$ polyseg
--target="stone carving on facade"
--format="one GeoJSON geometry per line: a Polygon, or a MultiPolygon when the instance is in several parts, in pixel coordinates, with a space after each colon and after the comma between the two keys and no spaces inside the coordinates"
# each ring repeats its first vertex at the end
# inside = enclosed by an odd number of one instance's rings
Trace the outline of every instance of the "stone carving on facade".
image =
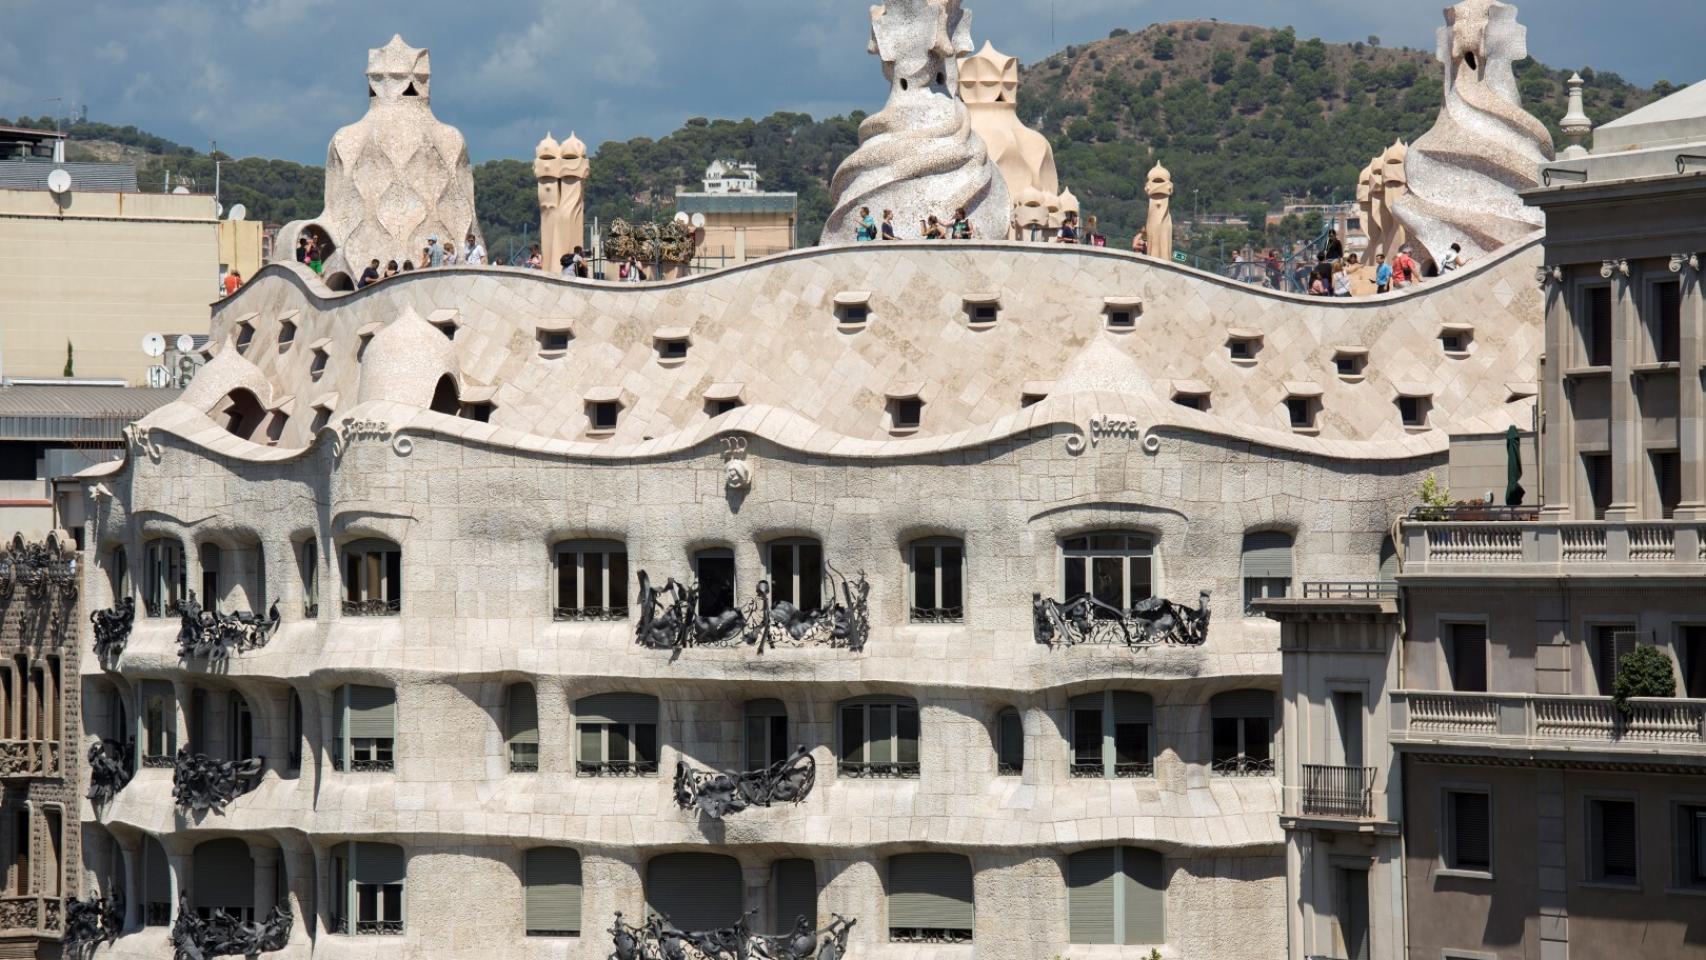
{"type": "Polygon", "coordinates": [[[90,618],[94,635],[94,652],[100,660],[109,661],[122,653],[126,645],[133,625],[135,612],[135,599],[125,595],[113,608],[91,611],[90,618]]]}
{"type": "Polygon", "coordinates": [[[265,758],[251,758],[240,760],[218,760],[202,754],[191,754],[187,747],[179,747],[173,761],[173,798],[178,809],[199,817],[209,811],[221,813],[228,804],[250,791],[259,783],[265,758]]]}
{"type": "Polygon", "coordinates": [[[754,646],[762,654],[766,648],[821,645],[861,652],[869,633],[868,606],[869,583],[862,572],[851,580],[831,568],[828,579],[833,603],[818,611],[805,611],[789,601],[770,602],[770,582],[760,580],[756,596],[737,609],[708,613],[700,609],[700,585],[695,581],[684,584],[670,577],[661,588],[654,588],[646,571],[638,571],[640,620],[636,628],[637,643],[648,648],[677,650],[705,646],[754,646]]]}
{"type": "Polygon", "coordinates": [[[370,49],[367,71],[369,106],[363,119],[336,132],[329,146],[325,174],[325,208],[316,219],[288,223],[277,235],[274,259],[291,260],[299,236],[328,246],[322,274],[331,284],[338,273],[351,280],[372,260],[419,259],[431,236],[460,250],[468,233],[479,237],[472,172],[465,142],[458,130],[437,120],[430,109],[430,51],[410,47],[397,35],[382,48],[370,49]]]}
{"type": "Polygon", "coordinates": [[[981,139],[1002,175],[1015,206],[1016,239],[1022,239],[1030,227],[1048,227],[1047,199],[1059,196],[1061,190],[1052,147],[1046,137],[1020,122],[1017,112],[1017,94],[1020,82],[1019,59],[998,52],[988,41],[977,54],[959,60],[959,88],[961,100],[966,104],[972,129],[981,139]]]}
{"type": "Polygon", "coordinates": [[[1396,212],[1396,205],[1408,194],[1407,171],[1406,165],[1409,147],[1400,141],[1396,141],[1374,161],[1380,182],[1379,194],[1382,211],[1381,223],[1382,231],[1376,251],[1385,254],[1389,262],[1394,261],[1402,249],[1411,242],[1411,235],[1396,212]]]}
{"type": "Polygon", "coordinates": [[[276,599],[272,604],[267,615],[263,617],[249,611],[226,613],[202,609],[192,589],[178,604],[180,627],[178,636],[179,658],[185,660],[205,660],[212,664],[223,664],[233,655],[265,646],[281,621],[276,599]]]}
{"type": "Polygon", "coordinates": [[[103,738],[90,745],[88,757],[89,771],[89,790],[87,797],[96,808],[105,807],[132,779],[134,768],[134,740],[128,739],[124,742],[103,738]]]}
{"type": "Polygon", "coordinates": [[[559,270],[562,258],[584,243],[584,185],[590,171],[586,145],[574,134],[559,144],[549,133],[536,147],[534,168],[541,214],[541,252],[545,270],[553,275],[559,270]]]}
{"type": "Polygon", "coordinates": [[[633,258],[644,264],[662,263],[671,264],[686,264],[693,260],[696,250],[695,235],[690,225],[673,220],[662,223],[651,222],[632,224],[621,218],[612,219],[605,243],[605,257],[614,263],[633,258]]]}
{"type": "Polygon", "coordinates": [[[652,915],[639,927],[625,923],[622,912],[616,911],[614,925],[609,929],[614,949],[607,960],[781,960],[845,960],[850,930],[856,922],[835,913],[827,926],[816,930],[807,918],[798,916],[793,930],[787,934],[768,936],[753,933],[749,922],[755,911],[749,911],[729,927],[711,931],[682,931],[665,917],[652,915]]]}
{"type": "Polygon", "coordinates": [[[218,908],[211,909],[209,917],[202,919],[190,905],[187,897],[182,896],[170,936],[175,960],[207,960],[222,956],[243,956],[249,958],[282,950],[288,945],[293,921],[293,912],[284,904],[273,907],[263,922],[243,921],[218,908]]]}
{"type": "Polygon", "coordinates": [[[894,211],[896,222],[909,228],[934,215],[946,222],[964,207],[978,239],[998,239],[1010,235],[1013,206],[1006,179],[972,126],[966,104],[959,99],[959,56],[972,53],[971,16],[959,0],[893,0],[871,8],[870,52],[878,56],[891,89],[885,107],[862,122],[859,133],[860,147],[839,166],[831,181],[832,210],[819,241],[825,245],[853,243],[863,207],[870,207],[875,217],[886,209],[894,211]]]}
{"type": "Polygon", "coordinates": [[[747,458],[748,442],[744,437],[730,437],[724,439],[724,449],[722,455],[725,466],[725,485],[728,490],[741,492],[750,491],[752,484],[752,470],[747,458]]]}
{"type": "Polygon", "coordinates": [[[56,534],[51,533],[42,541],[26,541],[21,534],[16,534],[5,552],[0,555],[0,598],[10,598],[16,588],[22,587],[29,603],[39,604],[46,600],[50,589],[58,592],[63,603],[68,605],[76,600],[78,586],[78,566],[75,551],[62,544],[56,534]]]}
{"type": "Polygon", "coordinates": [[[1075,456],[1083,453],[1086,449],[1099,446],[1103,438],[1125,438],[1137,441],[1140,448],[1147,454],[1153,455],[1159,452],[1161,445],[1160,437],[1155,433],[1153,428],[1146,428],[1136,421],[1112,417],[1092,417],[1082,431],[1068,435],[1064,445],[1068,453],[1075,456]]]}
{"type": "Polygon", "coordinates": [[[1701,258],[1699,254],[1690,253],[1688,254],[1673,254],[1669,263],[1669,271],[1673,273],[1681,273],[1684,267],[1695,273],[1700,273],[1701,258]]]}
{"type": "Polygon", "coordinates": [[[1151,597],[1138,602],[1127,612],[1083,593],[1062,602],[1033,593],[1034,632],[1037,642],[1050,646],[1073,646],[1081,644],[1120,644],[1134,648],[1166,644],[1196,646],[1206,642],[1210,616],[1209,591],[1202,591],[1196,608],[1159,597],[1151,597]]]}
{"type": "Polygon", "coordinates": [[[1446,26],[1438,32],[1438,55],[1445,65],[1445,103],[1433,128],[1412,144],[1406,161],[1408,195],[1388,198],[1388,204],[1418,250],[1418,259],[1431,258],[1437,262],[1454,242],[1461,245],[1464,256],[1473,261],[1544,226],[1543,210],[1523,204],[1518,192],[1539,186],[1540,166],[1553,158],[1553,144],[1546,126],[1523,109],[1512,64],[1527,57],[1526,28],[1517,22],[1517,8],[1499,0],[1464,0],[1445,10],[1446,26]]]}
{"type": "Polygon", "coordinates": [[[1170,200],[1174,192],[1174,187],[1170,172],[1158,162],[1146,177],[1144,191],[1149,200],[1145,231],[1148,254],[1164,260],[1172,260],[1173,246],[1173,220],[1170,208],[1170,200]]]}
{"type": "Polygon", "coordinates": [[[87,960],[100,945],[112,945],[124,931],[125,901],[122,886],[115,886],[110,894],[104,897],[86,899],[68,898],[65,905],[65,925],[62,941],[64,954],[76,960],[87,960]]]}
{"type": "Polygon", "coordinates": [[[776,803],[801,803],[815,785],[815,760],[803,744],[788,757],[761,769],[738,773],[695,770],[684,761],[678,761],[673,795],[678,806],[685,810],[697,807],[705,816],[715,819],[756,806],[768,807],[776,803]]]}
{"type": "Polygon", "coordinates": [[[162,446],[153,439],[151,428],[133,422],[126,425],[123,430],[127,447],[134,449],[156,463],[160,461],[163,451],[162,446]]]}

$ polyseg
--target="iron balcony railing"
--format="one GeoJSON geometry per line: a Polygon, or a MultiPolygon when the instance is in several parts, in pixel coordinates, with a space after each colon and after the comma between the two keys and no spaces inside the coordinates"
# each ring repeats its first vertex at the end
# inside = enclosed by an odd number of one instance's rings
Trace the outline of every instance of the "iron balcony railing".
{"type": "Polygon", "coordinates": [[[557,622],[617,622],[626,621],[630,615],[630,609],[626,604],[616,606],[590,606],[568,607],[561,606],[553,607],[553,620],[557,622]]]}
{"type": "Polygon", "coordinates": [[[1305,599],[1389,599],[1396,598],[1398,594],[1397,585],[1394,581],[1378,580],[1374,581],[1309,581],[1304,584],[1303,595],[1305,599]]]}
{"type": "Polygon", "coordinates": [[[577,761],[576,766],[577,776],[588,777],[648,777],[657,776],[659,763],[655,760],[637,760],[635,761],[577,761]]]}
{"type": "Polygon", "coordinates": [[[1372,790],[1377,770],[1372,767],[1360,767],[1304,764],[1303,769],[1302,811],[1304,815],[1340,818],[1364,819],[1372,817],[1372,790]]]}
{"type": "Polygon", "coordinates": [[[1273,776],[1275,771],[1273,758],[1260,758],[1239,755],[1212,760],[1211,771],[1214,776],[1237,777],[1273,776]]]}
{"type": "MultiPolygon", "coordinates": [[[[1114,777],[1119,779],[1142,778],[1154,777],[1154,761],[1125,761],[1114,764],[1114,777]]],[[[1107,768],[1103,761],[1075,761],[1070,764],[1069,777],[1077,779],[1087,779],[1104,778],[1107,774],[1107,768]]]]}
{"type": "Polygon", "coordinates": [[[912,606],[909,611],[909,620],[913,623],[931,624],[960,623],[964,622],[964,610],[962,606],[942,607],[932,607],[912,606]]]}
{"type": "Polygon", "coordinates": [[[364,616],[393,616],[400,613],[400,599],[376,599],[356,600],[344,599],[341,604],[342,615],[351,617],[364,616]]]}
{"type": "Polygon", "coordinates": [[[838,772],[840,776],[852,779],[916,779],[920,777],[921,771],[920,763],[915,761],[905,762],[868,762],[841,760],[838,763],[838,772]]]}

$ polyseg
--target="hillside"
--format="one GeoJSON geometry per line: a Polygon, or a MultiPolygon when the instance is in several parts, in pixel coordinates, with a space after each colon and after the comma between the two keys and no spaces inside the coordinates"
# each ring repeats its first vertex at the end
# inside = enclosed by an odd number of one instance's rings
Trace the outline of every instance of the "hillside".
{"type": "MultiPolygon", "coordinates": [[[[1413,140],[1432,125],[1441,100],[1441,68],[1431,52],[1382,47],[1376,38],[1348,45],[1297,39],[1295,31],[1210,22],[1160,24],[1066,49],[1024,70],[1019,99],[1022,117],[1054,141],[1061,178],[1118,244],[1131,236],[1143,219],[1142,177],[1158,158],[1174,174],[1176,219],[1187,222],[1194,212],[1235,215],[1255,225],[1284,203],[1349,200],[1359,169],[1395,139],[1413,140]]],[[[607,142],[593,153],[587,220],[662,218],[671,212],[675,185],[697,183],[707,162],[725,155],[757,163],[769,189],[799,192],[801,241],[813,242],[829,209],[828,182],[837,164],[856,147],[860,114],[816,120],[802,113],[779,113],[758,121],[693,118],[667,136],[607,142]]],[[[161,190],[167,174],[211,190],[214,161],[203,153],[132,128],[80,122],[71,126],[70,157],[134,160],[144,190],[161,190]]],[[[254,217],[277,223],[312,216],[322,208],[322,168],[285,161],[224,158],[220,185],[226,203],[243,202],[254,217]]],[[[482,162],[474,167],[478,209],[494,256],[523,249],[538,230],[531,157],[482,162]]],[[[1669,83],[1643,90],[1616,75],[1583,69],[1589,115],[1601,124],[1673,90],[1669,83]]],[[[1219,228],[1200,232],[1186,245],[1201,255],[1246,244],[1277,245],[1312,235],[1318,225],[1293,218],[1274,229],[1219,228]]],[[[1570,73],[1529,60],[1518,65],[1526,108],[1556,130],[1570,73]]],[[[50,125],[52,120],[20,118],[20,123],[50,125]]]]}

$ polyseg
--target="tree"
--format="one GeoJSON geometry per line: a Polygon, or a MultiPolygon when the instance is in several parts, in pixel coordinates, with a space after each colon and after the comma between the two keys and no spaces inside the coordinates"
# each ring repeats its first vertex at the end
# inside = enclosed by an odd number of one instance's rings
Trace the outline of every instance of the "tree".
{"type": "Polygon", "coordinates": [[[1367,39],[1368,45],[1374,47],[1380,47],[1382,42],[1380,37],[1377,35],[1370,35],[1367,39]]]}
{"type": "Polygon", "coordinates": [[[74,371],[74,363],[73,344],[68,337],[67,344],[67,351],[66,360],[63,372],[64,378],[71,378],[75,376],[74,371]]]}
{"type": "Polygon", "coordinates": [[[1613,687],[1613,699],[1618,710],[1625,715],[1631,713],[1630,698],[1669,698],[1675,696],[1675,681],[1670,658],[1653,645],[1639,645],[1618,660],[1613,687]]]}
{"type": "Polygon", "coordinates": [[[1164,36],[1155,41],[1152,50],[1153,59],[1164,61],[1170,61],[1175,57],[1176,45],[1172,38],[1164,36]]]}
{"type": "Polygon", "coordinates": [[[1214,54],[1211,67],[1211,78],[1214,83],[1224,85],[1232,76],[1237,61],[1230,49],[1220,48],[1214,54]]]}

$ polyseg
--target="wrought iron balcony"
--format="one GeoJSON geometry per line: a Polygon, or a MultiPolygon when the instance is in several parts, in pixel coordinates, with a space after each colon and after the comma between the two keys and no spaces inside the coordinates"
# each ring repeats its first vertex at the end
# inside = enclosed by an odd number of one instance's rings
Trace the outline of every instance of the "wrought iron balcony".
{"type": "Polygon", "coordinates": [[[941,624],[964,623],[964,606],[942,607],[928,607],[912,606],[909,612],[909,619],[911,623],[932,624],[941,624]]]}
{"type": "Polygon", "coordinates": [[[777,960],[842,960],[846,957],[849,932],[856,922],[834,913],[828,926],[815,929],[805,916],[797,917],[792,931],[783,935],[767,936],[754,933],[749,925],[754,910],[736,918],[730,926],[710,931],[682,931],[666,917],[651,915],[642,927],[627,924],[618,910],[609,932],[614,950],[610,957],[619,959],[664,957],[669,958],[773,957],[777,960]]]}
{"type": "Polygon", "coordinates": [[[228,613],[202,609],[193,590],[185,599],[179,602],[180,628],[178,637],[179,657],[184,660],[204,660],[213,665],[224,663],[234,654],[264,647],[280,623],[276,599],[265,618],[248,611],[228,613]]]}
{"type": "Polygon", "coordinates": [[[843,759],[838,761],[837,770],[840,777],[851,779],[918,779],[922,769],[917,761],[901,762],[875,762],[853,761],[843,759]]]}
{"type": "Polygon", "coordinates": [[[357,920],[355,934],[362,935],[400,936],[404,933],[403,921],[399,920],[357,920]]]}
{"type": "Polygon", "coordinates": [[[174,758],[169,755],[149,755],[145,754],[142,759],[141,766],[146,769],[168,769],[174,767],[174,758]]]}
{"type": "Polygon", "coordinates": [[[509,771],[513,773],[537,773],[539,769],[538,744],[515,744],[510,747],[509,756],[509,771]]]}
{"type": "Polygon", "coordinates": [[[820,646],[861,651],[869,635],[868,602],[869,585],[863,573],[851,580],[830,569],[830,593],[839,599],[824,609],[808,612],[787,601],[771,602],[769,581],[759,581],[757,596],[740,608],[707,615],[701,610],[699,584],[693,581],[685,585],[670,577],[661,588],[653,588],[645,570],[638,572],[640,617],[636,630],[637,643],[648,648],[676,650],[692,647],[756,647],[761,654],[766,648],[820,646]]]}
{"type": "Polygon", "coordinates": [[[332,767],[334,771],[344,772],[347,768],[349,772],[363,773],[372,772],[392,772],[395,768],[395,760],[390,758],[358,758],[346,763],[342,757],[334,755],[332,759],[332,767]]]}
{"type": "Polygon", "coordinates": [[[220,812],[231,802],[254,788],[260,780],[264,759],[259,757],[240,760],[218,760],[202,754],[191,754],[187,748],[180,748],[174,759],[173,796],[177,809],[199,816],[209,811],[220,812]]]}
{"type": "MultiPolygon", "coordinates": [[[[1125,761],[1114,764],[1114,778],[1121,779],[1149,778],[1154,776],[1154,761],[1125,761]]],[[[1099,779],[1107,777],[1107,765],[1098,759],[1097,761],[1074,761],[1070,764],[1069,777],[1077,779],[1099,779]]]]}
{"type": "Polygon", "coordinates": [[[122,653],[126,645],[134,622],[136,605],[134,598],[125,595],[113,608],[91,611],[90,616],[94,637],[94,653],[98,659],[108,662],[122,653]]]}
{"type": "Polygon", "coordinates": [[[626,621],[631,613],[628,605],[610,606],[553,607],[553,620],[557,622],[617,622],[626,621]]]}
{"type": "Polygon", "coordinates": [[[1006,762],[998,762],[997,771],[997,776],[1022,776],[1023,770],[1023,765],[1006,762]]]}
{"type": "Polygon", "coordinates": [[[294,916],[287,905],[275,906],[263,922],[246,922],[222,909],[214,908],[205,919],[191,909],[187,897],[181,900],[170,938],[177,957],[212,958],[222,956],[240,956],[252,958],[260,954],[280,951],[288,945],[294,916]]]}
{"type": "Polygon", "coordinates": [[[388,600],[380,598],[359,600],[344,599],[341,604],[341,615],[351,617],[372,617],[395,616],[400,613],[400,599],[388,600]]]}
{"type": "Polygon", "coordinates": [[[111,946],[123,932],[125,917],[125,903],[121,887],[114,888],[109,882],[102,886],[115,891],[104,898],[66,899],[64,911],[63,955],[78,958],[91,957],[97,947],[104,944],[111,946]]]}
{"type": "Polygon", "coordinates": [[[1258,758],[1241,755],[1215,759],[1211,762],[1211,771],[1214,776],[1235,777],[1254,777],[1275,775],[1274,761],[1270,758],[1258,758]]]}
{"type": "Polygon", "coordinates": [[[768,807],[775,803],[801,803],[815,785],[815,760],[803,744],[788,757],[761,769],[742,773],[723,773],[695,770],[684,762],[678,762],[674,787],[674,797],[678,806],[684,809],[698,808],[702,814],[715,819],[756,806],[768,807]]]}
{"type": "Polygon", "coordinates": [[[104,738],[91,745],[88,757],[90,789],[87,798],[97,807],[105,807],[129,783],[133,776],[134,740],[128,740],[123,743],[104,738]]]}
{"type": "Polygon", "coordinates": [[[655,760],[638,760],[634,761],[576,761],[576,776],[589,777],[648,777],[657,776],[659,763],[655,760]]]}
{"type": "Polygon", "coordinates": [[[1336,818],[1365,819],[1373,817],[1372,790],[1376,775],[1375,767],[1356,767],[1306,764],[1302,766],[1303,780],[1301,806],[1303,815],[1336,818]]]}
{"type": "Polygon", "coordinates": [[[172,923],[170,903],[161,901],[147,902],[143,904],[143,913],[144,925],[148,927],[163,927],[168,926],[172,923]]]}
{"type": "Polygon", "coordinates": [[[896,943],[948,944],[973,943],[973,931],[968,928],[913,928],[891,927],[889,931],[889,941],[896,943]]]}
{"type": "Polygon", "coordinates": [[[1123,645],[1134,648],[1166,644],[1199,645],[1205,642],[1209,623],[1209,592],[1202,591],[1196,609],[1159,597],[1147,598],[1125,611],[1086,594],[1081,594],[1063,602],[1033,594],[1033,626],[1036,641],[1049,647],[1086,644],[1123,645]]]}

